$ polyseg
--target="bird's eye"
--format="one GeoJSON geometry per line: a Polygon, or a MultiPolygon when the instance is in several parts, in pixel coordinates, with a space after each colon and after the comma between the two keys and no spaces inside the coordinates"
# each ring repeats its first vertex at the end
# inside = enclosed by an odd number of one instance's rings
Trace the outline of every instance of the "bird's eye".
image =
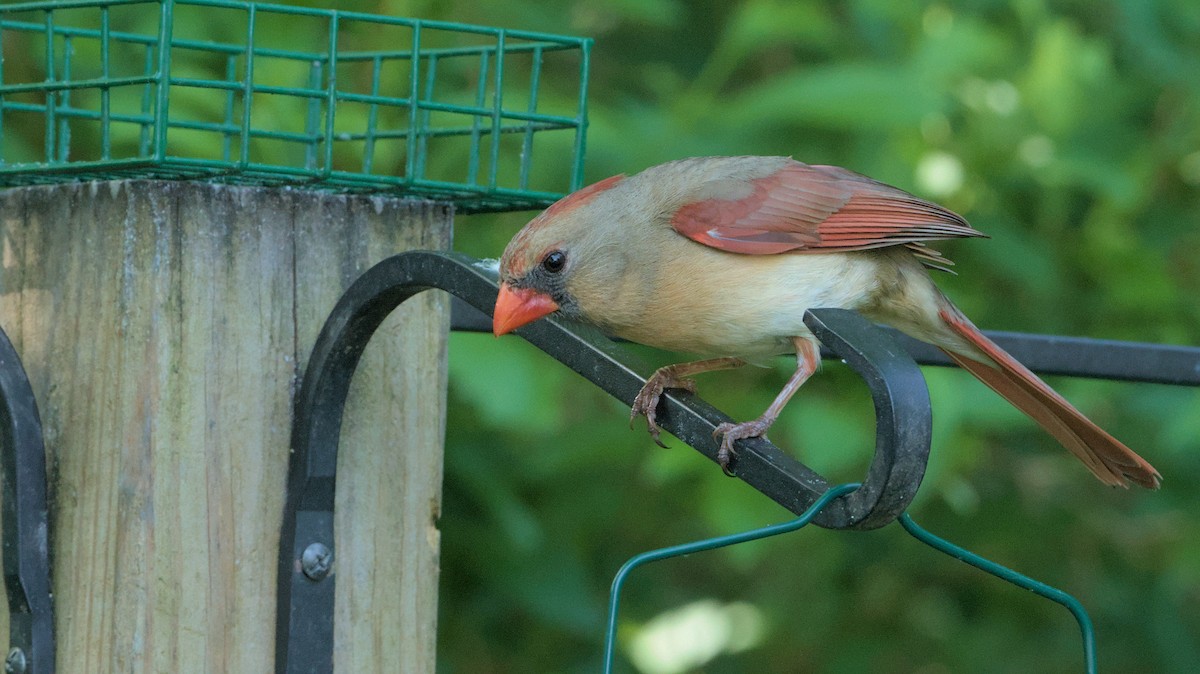
{"type": "Polygon", "coordinates": [[[542,267],[548,272],[556,274],[562,271],[566,263],[566,255],[561,251],[556,250],[547,254],[542,261],[542,267]]]}

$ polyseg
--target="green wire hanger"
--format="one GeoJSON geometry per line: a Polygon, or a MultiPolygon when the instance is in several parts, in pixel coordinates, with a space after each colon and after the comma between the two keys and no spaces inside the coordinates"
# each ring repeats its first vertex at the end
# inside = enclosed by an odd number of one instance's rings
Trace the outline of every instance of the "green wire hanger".
{"type": "MultiPolygon", "coordinates": [[[[644,552],[629,559],[618,571],[612,583],[605,641],[604,674],[612,673],[620,594],[631,572],[648,563],[761,539],[798,530],[808,525],[832,501],[856,490],[860,485],[856,483],[846,483],[829,489],[819,498],[797,519],[744,532],[644,552]]],[[[1095,636],[1091,620],[1082,604],[1069,594],[989,560],[945,540],[917,525],[908,514],[904,512],[898,519],[905,531],[921,542],[937,550],[1006,581],[1066,607],[1077,620],[1082,636],[1086,674],[1096,674],[1095,636]]]]}

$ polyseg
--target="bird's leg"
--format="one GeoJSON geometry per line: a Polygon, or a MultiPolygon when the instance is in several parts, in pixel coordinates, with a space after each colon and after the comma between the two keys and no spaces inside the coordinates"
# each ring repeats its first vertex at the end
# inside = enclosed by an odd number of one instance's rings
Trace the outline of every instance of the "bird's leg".
{"type": "Polygon", "coordinates": [[[784,387],[766,411],[756,420],[735,424],[727,422],[719,425],[714,431],[714,437],[723,436],[717,457],[718,463],[726,474],[732,476],[730,465],[736,453],[733,447],[734,442],[741,439],[764,436],[766,432],[775,421],[783,408],[798,389],[816,370],[819,364],[819,352],[816,344],[811,340],[799,337],[791,338],[797,350],[797,368],[784,387]]]}
{"type": "Polygon", "coordinates": [[[695,382],[688,376],[700,373],[718,370],[731,369],[745,365],[747,361],[734,357],[724,357],[659,367],[647,381],[636,397],[631,410],[630,427],[639,414],[646,416],[649,431],[655,443],[662,447],[667,447],[660,439],[660,429],[656,422],[656,410],[664,389],[671,388],[683,389],[695,393],[695,382]]]}

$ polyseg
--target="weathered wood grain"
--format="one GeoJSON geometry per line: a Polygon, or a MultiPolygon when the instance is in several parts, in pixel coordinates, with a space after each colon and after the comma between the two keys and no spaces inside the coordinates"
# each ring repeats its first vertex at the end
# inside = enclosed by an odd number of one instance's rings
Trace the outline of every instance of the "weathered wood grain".
{"type": "MultiPolygon", "coordinates": [[[[137,181],[22,188],[0,192],[0,323],[13,339],[31,378],[47,431],[60,672],[272,672],[276,546],[286,472],[292,401],[306,357],[329,310],[353,279],[372,264],[403,249],[449,247],[451,213],[445,206],[423,202],[193,183],[137,181]]],[[[365,353],[352,388],[342,433],[337,508],[336,668],[344,672],[433,672],[445,378],[446,299],[438,293],[424,293],[387,320],[365,353]]]]}

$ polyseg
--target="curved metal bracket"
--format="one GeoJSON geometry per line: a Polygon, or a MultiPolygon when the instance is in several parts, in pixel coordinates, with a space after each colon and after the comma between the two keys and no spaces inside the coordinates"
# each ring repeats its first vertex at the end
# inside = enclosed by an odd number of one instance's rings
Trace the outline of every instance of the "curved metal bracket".
{"type": "Polygon", "coordinates": [[[5,660],[6,671],[27,674],[52,674],[55,670],[55,650],[53,608],[51,595],[46,463],[41,423],[31,385],[14,347],[4,332],[0,329],[0,451],[3,468],[2,518],[3,522],[3,567],[8,599],[10,627],[10,647],[5,660]]]}
{"type": "MultiPolygon", "coordinates": [[[[292,435],[288,487],[280,539],[276,668],[278,672],[328,671],[332,669],[334,574],[326,573],[334,558],[333,516],[337,453],[343,410],[353,373],[370,338],[389,313],[411,296],[430,288],[443,289],[490,315],[499,288],[489,271],[464,255],[432,252],[408,252],[384,260],[363,274],[344,294],[326,321],[313,349],[297,399],[292,435]]],[[[882,331],[852,312],[825,309],[810,311],[804,319],[820,340],[853,367],[869,385],[877,411],[877,445],[868,476],[859,490],[831,502],[814,521],[827,528],[873,529],[893,521],[910,503],[923,476],[931,435],[931,413],[925,381],[913,360],[882,331]]],[[[618,345],[585,326],[555,319],[536,321],[516,333],[625,403],[631,404],[651,369],[627,364],[630,358],[618,345]]],[[[762,438],[740,442],[734,474],[799,516],[814,504],[832,485],[824,478],[762,438]]],[[[708,404],[685,392],[670,391],[663,399],[657,422],[715,462],[718,445],[711,434],[717,425],[730,419],[708,404]]]]}

